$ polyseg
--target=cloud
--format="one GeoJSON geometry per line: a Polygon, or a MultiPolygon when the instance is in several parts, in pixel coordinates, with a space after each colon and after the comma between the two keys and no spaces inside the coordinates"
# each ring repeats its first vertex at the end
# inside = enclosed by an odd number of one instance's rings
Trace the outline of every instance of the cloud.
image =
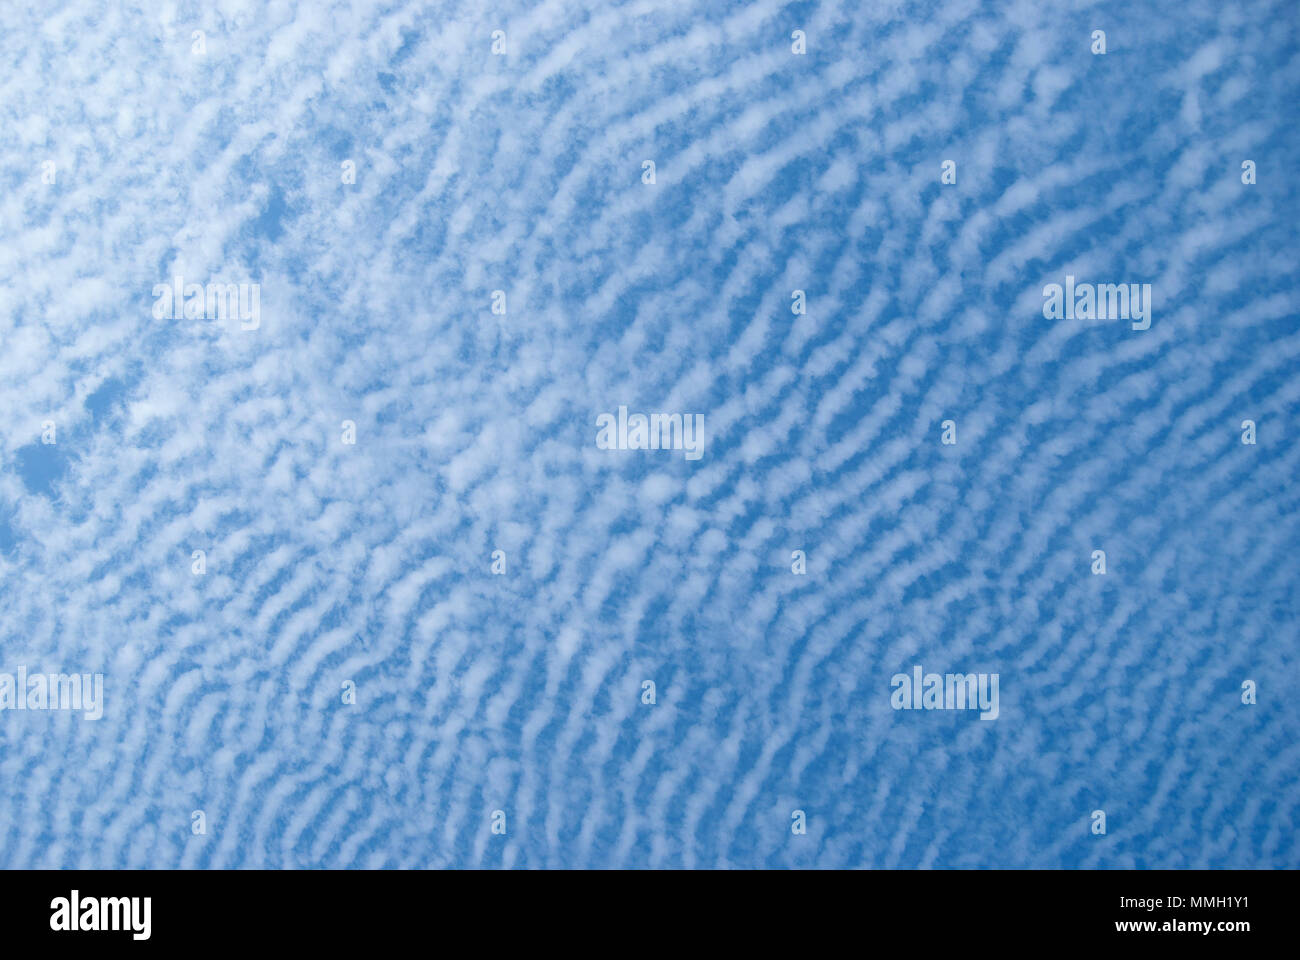
{"type": "Polygon", "coordinates": [[[105,673],[105,716],[0,712],[0,865],[12,867],[1298,866],[1293,818],[1300,712],[1286,694],[1296,581],[1296,300],[1292,126],[1283,120],[1300,83],[1277,3],[1243,18],[1217,4],[1180,4],[1177,16],[1105,6],[1109,54],[1090,55],[1087,25],[1042,8],[953,1],[911,19],[849,5],[703,4],[375,6],[117,10],[97,3],[1,13],[0,280],[0,667],[105,673]],[[889,710],[889,676],[912,666],[1001,673],[999,720],[889,710]],[[1096,282],[1152,282],[1154,323],[1043,319],[1041,289],[1069,271],[1096,282]],[[153,319],[151,290],[175,277],[261,284],[261,326],[153,319]],[[631,410],[704,413],[706,455],[596,449],[594,413],[631,410]],[[1218,774],[1229,767],[1259,771],[1247,791],[1218,774]],[[1106,808],[1111,835],[1091,837],[1087,816],[1106,808]],[[1261,703],[1240,704],[1245,678],[1260,681],[1261,703]],[[1107,550],[1107,576],[1089,573],[1091,550],[1107,550]],[[1259,183],[1240,183],[1240,160],[1257,161],[1259,183]],[[1242,419],[1257,421],[1258,444],[1240,444],[1242,419]],[[794,808],[807,811],[808,835],[790,834],[794,808]],[[791,30],[806,31],[808,54],[791,53],[791,30]]]}

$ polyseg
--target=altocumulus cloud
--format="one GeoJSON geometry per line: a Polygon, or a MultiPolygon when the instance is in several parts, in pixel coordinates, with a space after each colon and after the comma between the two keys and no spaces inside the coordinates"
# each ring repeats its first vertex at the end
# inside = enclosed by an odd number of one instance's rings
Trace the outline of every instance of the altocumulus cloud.
{"type": "Polygon", "coordinates": [[[854,866],[1299,866],[1300,710],[1295,701],[1298,333],[1294,103],[1300,95],[1294,12],[1283,2],[1056,5],[946,2],[912,7],[763,3],[201,5],[76,3],[0,11],[0,583],[0,672],[103,674],[102,716],[91,723],[72,710],[0,710],[0,865],[9,867],[854,866]],[[890,709],[890,678],[914,668],[999,675],[1000,714],[890,709]],[[1150,283],[1151,327],[1086,316],[1044,317],[1042,288],[1069,275],[1095,283],[1150,283]],[[598,448],[596,416],[619,410],[703,415],[704,453],[598,448]],[[174,279],[259,286],[258,326],[153,311],[151,290],[174,279]],[[1092,810],[1106,810],[1108,833],[1089,831],[1092,810]]]}

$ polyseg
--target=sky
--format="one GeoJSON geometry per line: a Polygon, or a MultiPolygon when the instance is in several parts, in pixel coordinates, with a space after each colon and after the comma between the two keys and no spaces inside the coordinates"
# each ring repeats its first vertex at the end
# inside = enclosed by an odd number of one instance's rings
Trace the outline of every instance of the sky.
{"type": "Polygon", "coordinates": [[[1059,868],[1300,867],[1300,534],[1299,199],[1300,10],[1291,2],[723,2],[99,3],[0,6],[0,706],[5,674],[103,674],[103,710],[0,708],[0,868],[1059,868]],[[895,677],[923,672],[997,675],[998,711],[894,709],[895,677]],[[702,416],[702,454],[598,444],[598,417],[628,413],[702,416]],[[1071,284],[1150,284],[1149,328],[1117,316],[1048,316],[1044,287],[1071,284]],[[257,311],[233,317],[159,309],[176,277],[184,284],[256,284],[257,311]]]}

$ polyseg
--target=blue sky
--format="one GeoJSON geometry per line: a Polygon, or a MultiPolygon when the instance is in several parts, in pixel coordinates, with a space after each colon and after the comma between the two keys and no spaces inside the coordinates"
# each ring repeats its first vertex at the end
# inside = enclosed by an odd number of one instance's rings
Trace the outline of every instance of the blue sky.
{"type": "Polygon", "coordinates": [[[103,673],[105,712],[0,711],[0,867],[1299,867],[1297,418],[1300,411],[1295,103],[1300,99],[1300,19],[1290,3],[982,3],[265,4],[7,5],[0,13],[0,585],[0,671],[103,673]],[[1001,712],[892,710],[890,678],[919,664],[927,671],[997,673],[1001,712]],[[598,449],[596,417],[619,410],[704,415],[705,453],[598,449]],[[154,317],[154,285],[185,281],[259,284],[259,324],[154,317]],[[1150,283],[1153,320],[1044,318],[1044,285],[1150,283]]]}

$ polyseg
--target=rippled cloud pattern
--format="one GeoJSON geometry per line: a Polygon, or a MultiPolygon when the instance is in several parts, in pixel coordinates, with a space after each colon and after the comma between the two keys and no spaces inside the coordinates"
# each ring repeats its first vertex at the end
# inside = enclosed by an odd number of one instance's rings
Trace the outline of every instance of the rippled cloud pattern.
{"type": "Polygon", "coordinates": [[[802,2],[218,3],[6,3],[0,18],[0,672],[103,674],[103,712],[0,710],[0,867],[1299,867],[1300,305],[1297,298],[1300,17],[1293,2],[802,2]],[[999,713],[893,709],[891,679],[914,669],[999,676],[999,713]],[[602,449],[596,419],[620,409],[703,416],[703,451],[602,449]],[[174,280],[258,285],[257,323],[158,311],[158,292],[174,280]],[[1048,317],[1044,287],[1071,284],[1150,284],[1149,327],[1087,309],[1048,317]]]}

